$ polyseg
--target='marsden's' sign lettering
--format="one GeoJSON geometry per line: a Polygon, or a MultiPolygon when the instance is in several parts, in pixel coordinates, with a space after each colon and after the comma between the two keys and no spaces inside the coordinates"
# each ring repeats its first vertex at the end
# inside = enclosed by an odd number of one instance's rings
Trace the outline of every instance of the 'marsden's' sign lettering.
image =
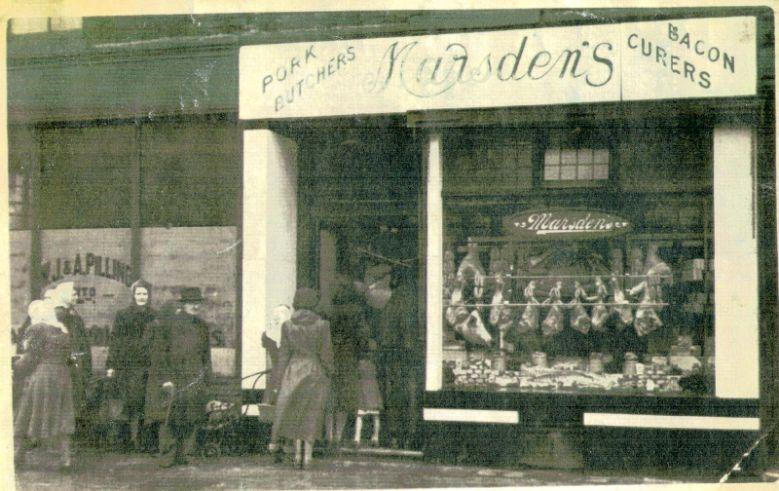
{"type": "Polygon", "coordinates": [[[571,210],[549,210],[545,211],[529,211],[504,218],[504,226],[510,234],[526,238],[563,238],[567,237],[579,239],[584,238],[599,238],[610,235],[624,234],[630,227],[628,220],[612,215],[595,211],[571,210]]]}

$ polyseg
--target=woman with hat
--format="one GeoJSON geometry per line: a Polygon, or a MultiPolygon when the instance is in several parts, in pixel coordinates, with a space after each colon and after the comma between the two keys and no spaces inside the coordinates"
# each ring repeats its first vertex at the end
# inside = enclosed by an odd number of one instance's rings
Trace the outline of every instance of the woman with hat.
{"type": "Polygon", "coordinates": [[[22,377],[29,376],[25,383],[22,395],[14,419],[14,433],[17,438],[15,445],[15,459],[20,463],[22,455],[22,442],[27,439],[37,442],[45,442],[57,445],[61,460],[61,468],[65,470],[71,467],[71,437],[75,429],[75,423],[71,381],[69,366],[71,353],[71,340],[68,330],[56,317],[55,308],[57,303],[50,300],[35,300],[29,305],[28,312],[31,320],[31,324],[27,334],[27,349],[23,356],[13,364],[15,374],[22,377]]]}
{"type": "Polygon", "coordinates": [[[296,291],[293,303],[294,312],[291,319],[282,325],[281,348],[279,359],[279,367],[282,374],[281,383],[277,400],[275,420],[272,429],[271,441],[273,446],[282,438],[295,442],[295,455],[294,460],[296,467],[306,468],[311,460],[314,441],[322,436],[326,407],[330,390],[330,381],[334,370],[334,366],[329,323],[313,311],[318,303],[318,294],[314,289],[303,288],[296,291]]]}
{"type": "MultiPolygon", "coordinates": [[[[199,288],[183,288],[177,307],[172,313],[161,315],[149,331],[150,362],[146,392],[145,417],[147,421],[163,423],[174,440],[172,460],[162,465],[165,467],[186,464],[185,443],[205,414],[206,395],[205,391],[211,371],[209,332],[208,326],[198,315],[203,299],[199,288]]],[[[168,450],[160,437],[160,450],[163,454],[168,450]]]]}
{"type": "Polygon", "coordinates": [[[132,450],[140,450],[138,439],[139,427],[144,418],[143,414],[149,363],[149,352],[147,332],[151,323],[155,320],[156,314],[150,305],[151,297],[151,285],[141,279],[131,285],[132,300],[130,306],[117,312],[109,343],[108,357],[106,362],[107,376],[115,380],[114,388],[122,405],[123,416],[127,418],[130,428],[130,446],[132,450]]]}

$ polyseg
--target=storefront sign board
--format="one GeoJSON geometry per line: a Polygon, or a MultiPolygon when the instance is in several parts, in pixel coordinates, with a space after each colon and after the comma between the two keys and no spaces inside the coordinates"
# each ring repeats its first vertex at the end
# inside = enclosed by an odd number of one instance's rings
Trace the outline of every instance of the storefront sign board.
{"type": "Polygon", "coordinates": [[[390,113],[440,109],[501,107],[645,100],[747,96],[756,95],[756,21],[754,17],[729,17],[481,32],[268,45],[245,46],[240,49],[239,82],[240,119],[266,119],[390,113]]]}
{"type": "Polygon", "coordinates": [[[558,209],[528,211],[505,217],[503,221],[504,228],[510,235],[526,239],[591,239],[623,234],[629,231],[630,223],[623,218],[597,211],[558,209]]]}

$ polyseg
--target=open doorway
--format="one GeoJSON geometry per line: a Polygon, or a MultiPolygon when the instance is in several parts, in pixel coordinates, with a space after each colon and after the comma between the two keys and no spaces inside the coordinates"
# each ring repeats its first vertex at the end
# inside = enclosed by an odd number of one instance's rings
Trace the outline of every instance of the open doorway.
{"type": "Polygon", "coordinates": [[[424,326],[418,322],[419,238],[418,207],[421,179],[421,146],[405,126],[390,125],[378,127],[329,127],[327,132],[309,132],[307,138],[298,139],[301,167],[299,200],[302,220],[301,229],[314,229],[313,246],[298,257],[302,277],[309,271],[308,281],[321,290],[323,314],[330,319],[337,371],[333,381],[335,401],[333,438],[343,443],[361,441],[355,432],[358,410],[368,411],[362,425],[363,442],[397,447],[416,448],[424,363],[424,326]],[[375,379],[381,404],[369,400],[371,378],[375,379]],[[373,406],[380,406],[378,420],[372,416],[373,406]],[[374,432],[375,420],[379,422],[380,432],[374,432]]]}

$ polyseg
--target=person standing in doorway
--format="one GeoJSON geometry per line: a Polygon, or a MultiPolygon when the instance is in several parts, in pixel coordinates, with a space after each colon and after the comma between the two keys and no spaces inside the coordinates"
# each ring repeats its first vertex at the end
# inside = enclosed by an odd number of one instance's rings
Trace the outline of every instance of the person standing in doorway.
{"type": "Polygon", "coordinates": [[[130,432],[128,446],[131,451],[141,451],[141,445],[138,436],[143,423],[146,386],[149,364],[148,332],[150,324],[156,319],[156,313],[151,307],[151,286],[143,280],[139,280],[131,285],[132,300],[130,306],[117,312],[113,328],[110,335],[108,355],[106,363],[107,376],[115,380],[114,388],[118,397],[122,402],[122,413],[129,423],[130,432]]]}
{"type": "MultiPolygon", "coordinates": [[[[149,343],[150,357],[145,406],[145,416],[148,420],[162,422],[173,440],[172,459],[162,463],[162,468],[187,464],[186,456],[188,443],[197,425],[205,417],[206,389],[211,371],[209,332],[207,324],[198,316],[203,299],[200,288],[187,287],[182,289],[178,305],[172,313],[160,317],[150,330],[149,343]]],[[[160,435],[160,453],[164,454],[171,450],[160,435]]]]}
{"type": "Polygon", "coordinates": [[[335,370],[332,382],[332,412],[328,416],[327,429],[328,442],[332,448],[340,446],[348,416],[355,414],[358,408],[359,377],[358,372],[358,343],[361,333],[368,329],[365,318],[365,303],[362,296],[353,285],[353,283],[342,277],[333,296],[330,318],[331,326],[331,333],[334,356],[335,370]]]}
{"type": "Polygon", "coordinates": [[[329,323],[314,312],[319,301],[317,290],[302,288],[295,293],[293,304],[294,312],[291,319],[282,325],[279,365],[282,374],[271,438],[272,445],[276,445],[280,439],[294,441],[295,447],[294,463],[296,467],[307,468],[311,461],[314,441],[321,438],[334,367],[329,323]]]}
{"type": "Polygon", "coordinates": [[[415,269],[410,267],[398,267],[393,270],[391,286],[394,290],[380,317],[378,339],[380,354],[379,360],[380,380],[382,386],[386,421],[385,427],[391,447],[412,448],[418,446],[416,441],[420,410],[419,402],[423,371],[424,351],[424,337],[417,320],[418,306],[415,269]]]}

